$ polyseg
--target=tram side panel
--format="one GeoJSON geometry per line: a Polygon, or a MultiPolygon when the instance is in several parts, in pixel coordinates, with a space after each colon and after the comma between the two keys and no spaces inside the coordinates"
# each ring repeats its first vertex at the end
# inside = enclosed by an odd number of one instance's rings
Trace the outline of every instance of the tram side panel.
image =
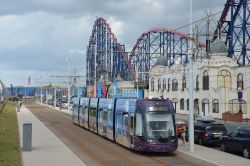
{"type": "Polygon", "coordinates": [[[134,145],[133,144],[133,140],[134,126],[132,122],[131,121],[132,118],[130,117],[134,116],[135,109],[135,105],[136,99],[117,99],[116,103],[115,116],[115,139],[117,143],[129,148],[133,149],[134,145]]]}
{"type": "Polygon", "coordinates": [[[107,138],[111,140],[115,140],[113,138],[113,115],[114,99],[108,98],[100,98],[99,100],[98,113],[97,118],[98,116],[98,134],[107,138]]]}
{"type": "Polygon", "coordinates": [[[90,102],[89,115],[89,130],[95,132],[93,133],[98,133],[97,127],[98,127],[97,121],[98,117],[97,115],[98,105],[99,99],[97,98],[90,98],[90,102]]]}
{"type": "Polygon", "coordinates": [[[89,100],[90,102],[89,98],[82,97],[80,100],[80,109],[79,114],[80,112],[79,119],[80,124],[79,122],[79,124],[80,126],[85,128],[88,129],[89,113],[89,100]]]}
{"type": "Polygon", "coordinates": [[[73,105],[72,116],[72,120],[74,124],[79,124],[79,102],[80,98],[78,97],[74,97],[73,100],[73,105]]]}

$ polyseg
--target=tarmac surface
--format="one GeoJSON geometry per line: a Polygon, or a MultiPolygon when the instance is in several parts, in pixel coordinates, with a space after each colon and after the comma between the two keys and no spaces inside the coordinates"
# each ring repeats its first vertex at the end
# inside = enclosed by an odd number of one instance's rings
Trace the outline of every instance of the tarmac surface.
{"type": "MultiPolygon", "coordinates": [[[[91,160],[91,156],[89,157],[89,152],[85,152],[86,156],[82,157],[78,154],[76,150],[79,147],[74,147],[65,140],[67,138],[62,138],[62,136],[54,133],[58,133],[53,129],[56,124],[57,123],[48,123],[46,119],[41,115],[36,112],[31,111],[25,107],[22,107],[20,112],[17,113],[18,117],[20,137],[20,142],[22,146],[22,124],[26,122],[32,123],[33,127],[32,151],[28,152],[22,152],[23,162],[23,166],[50,165],[56,166],[59,165],[61,166],[66,165],[80,166],[85,165],[97,165],[99,164],[89,160],[91,160]]],[[[127,158],[130,160],[145,160],[144,165],[152,164],[155,165],[218,165],[233,166],[237,165],[246,166],[250,165],[250,160],[244,158],[240,156],[235,155],[219,151],[220,150],[212,149],[207,147],[201,146],[195,144],[195,151],[191,153],[188,149],[188,142],[184,147],[180,142],[178,150],[175,155],[166,157],[164,156],[147,156],[143,155],[136,156],[137,155],[127,149],[117,145],[88,131],[84,131],[88,133],[87,138],[94,139],[89,135],[94,135],[95,141],[101,140],[102,144],[105,143],[105,148],[112,148],[114,147],[118,149],[113,149],[113,152],[121,153],[119,154],[123,156],[123,150],[125,155],[130,156],[130,154],[132,158],[127,158]],[[136,158],[133,158],[134,155],[136,158]]],[[[54,111],[62,114],[62,112],[67,114],[66,117],[70,118],[71,111],[65,110],[59,110],[57,107],[54,111]]],[[[115,162],[104,165],[130,165],[125,163],[121,164],[118,163],[117,160],[112,160],[115,162]]],[[[96,150],[95,153],[105,156],[105,154],[100,154],[104,152],[96,150]]],[[[51,109],[53,107],[45,105],[46,107],[51,109]]],[[[115,153],[113,157],[119,158],[115,153]]],[[[82,130],[84,130],[77,126],[73,126],[82,130]]],[[[91,146],[86,144],[83,146],[91,146]]],[[[109,157],[112,154],[108,154],[109,157]]],[[[136,165],[141,165],[140,163],[136,165]]]]}

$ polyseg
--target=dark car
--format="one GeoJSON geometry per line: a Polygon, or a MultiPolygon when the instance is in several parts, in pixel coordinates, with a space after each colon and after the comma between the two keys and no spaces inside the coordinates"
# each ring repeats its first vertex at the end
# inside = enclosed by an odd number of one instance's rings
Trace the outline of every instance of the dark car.
{"type": "Polygon", "coordinates": [[[229,151],[233,152],[242,153],[245,158],[250,158],[250,128],[238,128],[234,130],[231,133],[226,136],[222,137],[221,142],[221,150],[224,151],[229,151]]]}
{"type": "Polygon", "coordinates": [[[194,124],[194,141],[199,144],[201,145],[216,144],[220,144],[221,137],[227,135],[227,131],[224,125],[220,123],[213,121],[200,121],[194,124]]]}

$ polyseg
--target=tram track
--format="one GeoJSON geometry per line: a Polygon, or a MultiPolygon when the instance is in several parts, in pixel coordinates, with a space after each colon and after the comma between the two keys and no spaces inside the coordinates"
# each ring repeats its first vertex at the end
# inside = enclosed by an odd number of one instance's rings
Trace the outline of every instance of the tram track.
{"type": "Polygon", "coordinates": [[[24,104],[31,112],[65,144],[88,166],[100,166],[134,166],[152,166],[150,165],[159,166],[168,166],[175,165],[192,166],[196,166],[200,165],[193,161],[189,160],[180,156],[177,152],[169,154],[160,154],[138,153],[134,152],[100,136],[72,123],[72,120],[70,115],[60,112],[54,110],[54,109],[44,106],[38,104],[33,102],[28,102],[24,104]]]}

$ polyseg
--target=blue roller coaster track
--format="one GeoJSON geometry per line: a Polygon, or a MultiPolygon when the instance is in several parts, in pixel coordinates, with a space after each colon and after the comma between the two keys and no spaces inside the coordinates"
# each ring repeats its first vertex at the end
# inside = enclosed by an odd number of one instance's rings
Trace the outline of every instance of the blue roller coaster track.
{"type": "MultiPolygon", "coordinates": [[[[157,29],[158,28],[151,29],[143,33],[138,39],[131,52],[126,52],[124,44],[120,44],[115,36],[112,32],[110,26],[104,18],[98,18],[93,25],[92,33],[89,39],[89,44],[87,48],[87,86],[92,84],[101,79],[111,81],[113,81],[119,74],[123,80],[135,80],[138,73],[139,81],[148,83],[148,72],[155,65],[156,61],[159,56],[167,56],[167,65],[170,66],[177,63],[180,64],[184,63],[187,58],[189,46],[188,45],[188,41],[192,41],[195,45],[195,58],[205,58],[207,54],[205,51],[206,49],[206,45],[197,41],[185,34],[167,28],[157,29]]],[[[250,0],[227,0],[223,11],[213,35],[212,42],[219,38],[226,36],[225,42],[226,42],[228,52],[228,56],[238,61],[239,65],[243,65],[250,64],[250,4],[250,0]]]]}
{"type": "Polygon", "coordinates": [[[224,9],[220,18],[216,29],[214,33],[213,40],[211,41],[215,41],[218,37],[221,38],[226,35],[226,41],[228,53],[228,57],[230,57],[236,59],[240,66],[241,65],[245,65],[250,63],[250,0],[227,0],[224,9]]]}

